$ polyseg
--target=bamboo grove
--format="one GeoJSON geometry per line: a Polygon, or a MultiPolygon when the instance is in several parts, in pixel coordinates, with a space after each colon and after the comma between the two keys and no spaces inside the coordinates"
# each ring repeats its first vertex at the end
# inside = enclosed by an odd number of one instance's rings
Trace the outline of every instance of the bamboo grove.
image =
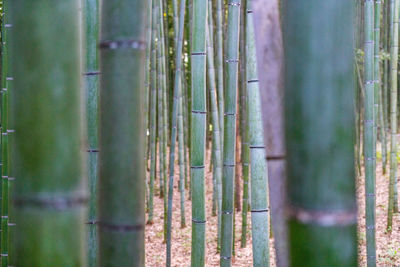
{"type": "Polygon", "coordinates": [[[176,266],[173,247],[177,230],[190,228],[190,258],[184,265],[208,266],[209,246],[216,247],[219,266],[235,266],[235,256],[246,247],[250,248],[253,266],[358,266],[360,259],[357,237],[363,230],[366,237],[366,265],[375,267],[378,262],[376,230],[377,183],[381,170],[388,183],[386,232],[390,235],[395,226],[398,209],[397,173],[398,167],[398,60],[400,0],[118,0],[1,0],[1,13],[0,190],[0,248],[1,266],[146,266],[148,251],[144,243],[150,241],[146,231],[154,225],[162,225],[162,250],[149,253],[165,255],[165,266],[176,266]],[[364,185],[365,228],[358,228],[356,190],[364,185]]]}

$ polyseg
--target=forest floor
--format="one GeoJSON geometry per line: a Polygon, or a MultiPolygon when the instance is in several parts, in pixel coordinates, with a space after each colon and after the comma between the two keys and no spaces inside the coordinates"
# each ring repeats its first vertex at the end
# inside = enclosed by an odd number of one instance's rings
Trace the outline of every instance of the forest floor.
{"type": "MultiPolygon", "coordinates": [[[[400,266],[400,214],[394,214],[393,221],[393,228],[391,233],[386,232],[389,173],[383,175],[382,171],[381,162],[377,162],[376,191],[376,224],[377,266],[400,266]]],[[[181,228],[180,223],[181,218],[180,211],[180,194],[178,190],[179,168],[177,164],[175,168],[174,191],[173,222],[172,227],[172,266],[190,266],[191,238],[191,202],[188,198],[188,191],[185,192],[186,196],[185,207],[186,228],[181,228]]],[[[166,246],[163,240],[163,223],[164,219],[163,200],[157,194],[154,199],[154,225],[146,225],[145,243],[146,245],[146,266],[165,266],[166,256],[166,246]]],[[[209,153],[207,153],[206,162],[206,212],[207,216],[206,237],[206,266],[219,266],[219,255],[217,252],[217,217],[212,215],[212,172],[209,171],[209,153]]],[[[250,213],[248,213],[248,221],[247,244],[245,248],[240,247],[242,216],[241,212],[236,212],[235,217],[235,255],[232,262],[232,266],[252,266],[251,222],[250,213]]],[[[359,210],[358,217],[359,266],[366,266],[366,252],[365,248],[366,244],[365,225],[365,203],[364,174],[357,179],[357,198],[359,210]]],[[[270,241],[271,266],[275,266],[273,246],[273,237],[270,241]]],[[[159,182],[155,183],[155,193],[159,192],[159,182]]]]}

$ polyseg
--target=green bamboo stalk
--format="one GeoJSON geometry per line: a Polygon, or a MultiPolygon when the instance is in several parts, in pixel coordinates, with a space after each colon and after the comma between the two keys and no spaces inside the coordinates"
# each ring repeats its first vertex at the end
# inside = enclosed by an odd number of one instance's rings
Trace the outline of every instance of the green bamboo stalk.
{"type": "Polygon", "coordinates": [[[98,0],[85,0],[84,4],[83,17],[86,36],[85,37],[84,50],[86,57],[84,69],[84,78],[86,98],[86,107],[88,144],[87,155],[89,190],[89,208],[87,226],[88,266],[97,266],[97,230],[96,228],[97,214],[96,210],[97,196],[98,164],[98,96],[99,72],[98,51],[97,46],[99,39],[99,4],[98,0]]]}
{"type": "Polygon", "coordinates": [[[365,167],[366,217],[367,255],[367,262],[368,266],[374,266],[376,261],[375,248],[375,171],[376,159],[375,148],[375,110],[374,105],[375,101],[374,76],[374,1],[369,0],[365,0],[364,9],[365,15],[364,25],[365,31],[364,42],[365,40],[364,49],[365,58],[364,63],[365,95],[364,112],[364,155],[365,167]]]}
{"type": "Polygon", "coordinates": [[[394,205],[395,181],[397,178],[397,109],[397,79],[398,51],[399,13],[399,0],[391,0],[391,19],[390,23],[391,27],[391,36],[390,41],[391,45],[390,62],[390,67],[391,71],[390,76],[390,118],[391,140],[390,163],[390,175],[389,192],[388,209],[387,230],[390,231],[392,230],[392,221],[394,205]]]}
{"type": "Polygon", "coordinates": [[[167,188],[168,166],[167,157],[168,135],[168,120],[169,114],[167,106],[167,91],[168,77],[167,75],[168,71],[166,62],[168,57],[168,35],[165,34],[165,30],[166,26],[164,23],[164,9],[163,0],[159,0],[159,32],[160,48],[161,50],[159,59],[160,61],[160,71],[161,95],[160,95],[162,103],[161,106],[162,112],[160,116],[162,131],[161,130],[162,137],[161,150],[162,162],[163,166],[161,170],[162,170],[163,174],[163,192],[164,214],[164,242],[168,241],[167,240],[167,201],[167,188]]]}
{"type": "Polygon", "coordinates": [[[243,188],[242,207],[243,205],[242,214],[242,223],[241,246],[242,248],[246,246],[247,238],[247,216],[249,205],[249,188],[248,184],[249,176],[249,159],[250,155],[249,142],[248,111],[248,104],[247,87],[246,58],[247,54],[246,45],[246,27],[247,19],[246,15],[247,1],[241,8],[241,15],[243,18],[241,21],[241,38],[240,42],[241,60],[241,80],[240,84],[241,100],[241,125],[242,145],[241,149],[242,163],[242,172],[243,188]]]}
{"type": "MultiPolygon", "coordinates": [[[[394,184],[393,203],[393,211],[394,213],[398,213],[398,197],[397,178],[394,179],[394,184]]],[[[396,111],[397,115],[397,121],[399,121],[399,119],[400,113],[396,111]]],[[[397,147],[396,149],[396,155],[397,153],[397,147]]],[[[398,11],[399,10],[395,10],[394,12],[398,11]]],[[[395,24],[397,22],[396,20],[395,24]]],[[[398,83],[397,86],[398,88],[398,83]]],[[[398,110],[398,107],[397,108],[398,110]]],[[[397,132],[397,129],[396,130],[397,132]]]]}
{"type": "MultiPolygon", "coordinates": [[[[214,55],[211,40],[211,35],[208,27],[206,35],[207,47],[207,54],[208,74],[210,83],[209,84],[209,89],[211,106],[210,106],[213,130],[213,142],[214,155],[213,174],[216,184],[214,189],[216,193],[217,199],[217,217],[218,215],[217,224],[217,247],[220,243],[221,233],[221,216],[222,194],[222,153],[221,149],[220,136],[220,126],[218,105],[217,98],[217,93],[215,79],[214,55]]],[[[208,2],[209,10],[212,5],[211,1],[208,2]]],[[[210,16],[210,12],[208,15],[210,16]]]]}
{"type": "Polygon", "coordinates": [[[9,129],[8,116],[9,96],[11,89],[11,85],[13,81],[12,71],[8,67],[9,48],[8,37],[11,32],[12,34],[12,25],[9,18],[8,9],[9,2],[4,0],[3,5],[4,11],[3,21],[4,25],[3,28],[4,40],[3,38],[4,58],[5,67],[3,70],[3,85],[1,93],[1,160],[2,158],[1,173],[2,178],[1,181],[1,238],[1,266],[6,267],[8,266],[9,258],[9,229],[8,225],[9,221],[9,214],[8,210],[9,204],[9,137],[10,130],[9,129]]]}
{"type": "Polygon", "coordinates": [[[82,175],[82,164],[84,156],[81,150],[82,144],[82,125],[80,96],[81,64],[80,60],[79,1],[67,1],[57,0],[50,3],[45,0],[31,1],[9,1],[13,28],[11,34],[11,55],[15,86],[18,90],[11,91],[11,107],[10,120],[15,128],[15,136],[12,140],[12,169],[16,177],[13,195],[13,210],[18,228],[14,241],[16,266],[85,266],[87,258],[85,250],[84,226],[83,222],[86,221],[85,209],[87,198],[84,187],[86,175],[82,175]],[[64,29],[61,36],[60,29],[64,29]]]}
{"type": "Polygon", "coordinates": [[[241,0],[228,0],[227,36],[226,50],[225,81],[224,116],[224,126],[223,167],[223,181],[222,204],[222,217],[220,266],[231,266],[232,246],[233,212],[233,203],[235,168],[235,151],[236,145],[235,141],[236,133],[236,111],[238,78],[239,44],[240,5],[241,0]]]}
{"type": "MultiPolygon", "coordinates": [[[[174,39],[174,49],[176,54],[177,52],[178,39],[179,31],[179,23],[178,0],[172,0],[173,15],[173,19],[174,39]]],[[[175,67],[177,64],[177,62],[175,62],[175,67]]]]}
{"type": "Polygon", "coordinates": [[[191,43],[191,103],[191,118],[190,123],[191,130],[190,151],[191,173],[192,209],[192,228],[191,261],[191,266],[204,266],[205,262],[205,229],[206,223],[205,200],[205,184],[204,184],[206,132],[206,115],[207,111],[206,104],[206,39],[207,17],[207,1],[199,0],[193,0],[192,4],[191,43]]]}
{"type": "MultiPolygon", "coordinates": [[[[387,156],[386,136],[385,127],[384,108],[383,91],[385,90],[387,75],[387,70],[386,66],[387,60],[383,58],[379,68],[381,68],[378,78],[379,77],[380,81],[380,85],[378,93],[378,103],[379,107],[378,113],[379,125],[380,129],[379,130],[381,147],[382,159],[382,168],[383,174],[386,174],[387,156]]],[[[379,41],[382,47],[382,51],[386,52],[386,30],[385,26],[386,6],[384,1],[382,7],[382,3],[375,2],[375,7],[377,14],[376,15],[380,14],[379,19],[379,23],[378,27],[380,32],[379,37],[379,41]],[[379,12],[377,11],[379,7],[379,12]]],[[[380,56],[380,47],[378,47],[379,54],[380,56]]],[[[375,21],[375,28],[377,25],[377,21],[375,21]]],[[[381,60],[378,56],[377,60],[381,60]]],[[[377,16],[374,17],[377,18],[377,16]]]]}
{"type": "MultiPolygon", "coordinates": [[[[375,0],[374,7],[374,64],[373,68],[374,74],[374,154],[376,158],[378,135],[378,129],[380,121],[379,118],[379,93],[381,89],[381,85],[380,62],[379,57],[380,59],[380,39],[381,5],[381,0],[375,0]]],[[[375,160],[375,166],[376,162],[375,160]]],[[[375,169],[376,170],[376,165],[375,169]]]]}
{"type": "MultiPolygon", "coordinates": [[[[158,143],[159,165],[159,193],[160,198],[164,198],[164,184],[165,180],[164,171],[164,164],[163,162],[165,158],[163,154],[164,152],[164,136],[163,132],[164,128],[163,103],[163,87],[164,83],[163,76],[163,63],[162,59],[164,55],[165,50],[163,50],[163,42],[164,40],[162,36],[163,28],[163,18],[162,9],[160,6],[161,0],[156,0],[156,7],[158,16],[157,19],[157,78],[158,82],[157,93],[157,105],[158,143]]],[[[166,201],[164,204],[164,208],[166,208],[166,201]]],[[[165,232],[164,233],[166,236],[166,228],[164,228],[165,232]]],[[[165,223],[167,218],[164,218],[165,223]]]]}
{"type": "Polygon", "coordinates": [[[12,29],[12,25],[10,22],[8,8],[8,1],[3,1],[2,12],[3,12],[2,21],[2,80],[1,101],[1,111],[0,115],[1,121],[1,150],[0,154],[1,160],[1,173],[2,177],[0,185],[1,191],[1,206],[0,210],[1,216],[1,222],[0,226],[1,232],[0,248],[1,256],[1,266],[7,266],[9,257],[8,250],[8,240],[9,236],[8,221],[9,190],[9,185],[8,181],[9,169],[8,141],[8,97],[10,90],[10,79],[12,75],[10,72],[8,64],[9,60],[9,47],[8,38],[9,34],[12,29]]]}
{"type": "Polygon", "coordinates": [[[150,174],[149,197],[149,208],[148,219],[147,223],[151,225],[154,223],[153,217],[154,201],[154,182],[156,178],[156,173],[157,151],[156,145],[157,141],[157,130],[156,132],[157,124],[157,45],[156,41],[157,37],[157,18],[158,12],[156,2],[158,1],[152,1],[152,23],[151,46],[150,72],[151,80],[150,84],[151,86],[150,111],[150,174]]]}
{"type": "Polygon", "coordinates": [[[219,115],[221,139],[221,151],[223,151],[224,133],[224,75],[223,52],[223,22],[224,16],[222,10],[222,4],[223,0],[216,0],[216,40],[217,38],[216,47],[216,54],[217,84],[219,115]]]}
{"type": "Polygon", "coordinates": [[[100,121],[100,160],[99,193],[99,266],[144,266],[144,248],[145,198],[144,193],[145,169],[144,159],[145,149],[143,111],[143,107],[145,67],[146,41],[145,31],[147,10],[147,2],[138,0],[130,1],[104,1],[102,5],[101,38],[100,46],[101,50],[101,63],[100,100],[101,104],[100,121]]]}
{"type": "MultiPolygon", "coordinates": [[[[179,182],[180,190],[180,195],[181,223],[181,228],[186,228],[185,209],[185,183],[186,179],[185,160],[185,142],[184,138],[183,109],[183,103],[182,90],[180,90],[179,98],[178,115],[178,131],[179,153],[179,166],[180,184],[179,182]]],[[[184,84],[182,82],[182,89],[184,88],[184,84]]],[[[182,79],[183,71],[182,70],[181,79],[182,79]]]]}
{"type": "Polygon", "coordinates": [[[251,211],[252,231],[253,266],[269,266],[269,220],[268,197],[267,166],[265,148],[263,137],[263,130],[261,114],[261,101],[259,87],[257,68],[257,62],[255,42],[255,36],[252,6],[251,0],[247,0],[246,15],[246,69],[248,104],[248,124],[250,156],[251,180],[251,199],[252,207],[251,211]]]}
{"type": "Polygon", "coordinates": [[[178,120],[177,120],[179,104],[179,98],[181,87],[181,75],[182,55],[184,23],[185,8],[186,4],[186,0],[181,0],[180,6],[179,21],[179,29],[177,42],[176,59],[175,57],[176,66],[174,86],[174,95],[172,111],[171,139],[170,145],[169,164],[169,177],[168,200],[167,225],[167,244],[166,248],[167,252],[166,258],[166,266],[171,266],[171,253],[172,219],[172,214],[174,179],[175,151],[175,148],[177,136],[177,128],[178,120]]]}
{"type": "MultiPolygon", "coordinates": [[[[187,88],[187,102],[188,128],[192,129],[192,118],[191,113],[193,105],[192,100],[193,91],[192,86],[192,59],[191,54],[188,58],[188,63],[187,80],[189,84],[187,88]],[[190,117],[189,115],[190,112],[190,117]]],[[[188,52],[190,53],[192,52],[193,40],[192,36],[194,35],[193,32],[194,27],[193,26],[193,12],[194,14],[193,8],[194,4],[193,3],[194,0],[189,0],[188,7],[188,15],[189,39],[188,37],[189,42],[187,43],[188,47],[188,52]]],[[[191,154],[192,148],[191,149],[192,139],[192,134],[190,130],[188,137],[188,149],[189,147],[188,160],[191,166],[192,159],[191,161],[191,154]]],[[[189,178],[190,176],[189,185],[189,194],[188,199],[192,201],[192,171],[189,167],[189,178]]]]}
{"type": "MultiPolygon", "coordinates": [[[[149,165],[150,152],[151,148],[150,139],[150,125],[149,121],[152,119],[150,117],[152,113],[148,110],[152,107],[150,107],[150,100],[151,96],[150,93],[151,63],[151,59],[152,27],[152,0],[149,0],[148,3],[147,17],[146,32],[146,42],[147,46],[146,50],[145,77],[144,107],[144,111],[145,117],[144,116],[145,134],[146,149],[144,161],[145,159],[146,171],[150,171],[149,165]]],[[[149,195],[150,193],[149,182],[146,175],[145,185],[146,207],[146,212],[150,211],[149,210],[149,195]]]]}
{"type": "MultiPolygon", "coordinates": [[[[211,134],[210,138],[212,139],[212,149],[210,165],[210,173],[212,170],[213,176],[212,180],[213,182],[212,209],[212,216],[217,216],[218,210],[218,192],[217,185],[216,164],[216,153],[221,153],[220,147],[218,148],[220,152],[216,152],[217,148],[215,142],[215,125],[213,117],[214,115],[213,110],[213,106],[215,103],[218,112],[218,102],[212,103],[214,101],[212,96],[211,89],[216,90],[215,64],[214,63],[214,30],[213,11],[213,7],[212,0],[208,0],[208,15],[207,13],[208,24],[206,36],[207,58],[207,74],[208,84],[209,90],[207,90],[208,104],[211,114],[209,117],[211,126],[213,127],[209,127],[211,134]],[[209,59],[210,55],[212,57],[209,59]]],[[[220,125],[218,121],[218,138],[220,139],[220,125]]],[[[219,147],[220,145],[220,140],[219,141],[219,147]]],[[[217,117],[219,115],[217,112],[217,117]]]]}
{"type": "MultiPolygon", "coordinates": [[[[167,238],[167,194],[165,190],[166,184],[165,167],[164,163],[165,159],[164,152],[164,143],[167,142],[164,135],[165,127],[164,128],[165,121],[163,100],[164,96],[164,73],[163,64],[164,50],[162,49],[162,45],[163,41],[161,35],[161,28],[160,17],[158,17],[157,36],[157,65],[158,87],[157,98],[158,104],[157,108],[158,124],[158,143],[159,165],[160,189],[160,196],[163,200],[164,213],[163,222],[163,229],[164,243],[167,238]]],[[[158,1],[157,10],[158,8],[158,14],[162,14],[160,7],[160,1],[158,1]]]]}
{"type": "MultiPolygon", "coordinates": [[[[388,118],[388,92],[389,84],[390,64],[389,59],[385,59],[384,64],[382,93],[383,127],[383,133],[384,131],[383,140],[383,145],[386,152],[384,159],[382,156],[382,163],[383,173],[386,174],[386,169],[388,158],[387,144],[388,134],[388,123],[389,125],[388,118]]],[[[383,43],[385,52],[390,53],[390,32],[391,32],[389,20],[390,20],[390,1],[388,0],[384,2],[384,11],[385,16],[384,21],[384,27],[383,27],[385,31],[383,43]]]]}
{"type": "MultiPolygon", "coordinates": [[[[353,12],[352,1],[344,0],[312,1],[292,1],[285,1],[283,12],[285,63],[285,109],[288,179],[287,183],[288,201],[288,214],[290,266],[357,266],[357,218],[354,171],[354,151],[353,140],[354,132],[353,91],[348,89],[354,87],[353,74],[353,12]],[[317,22],[319,27],[313,27],[317,22]]],[[[373,60],[373,27],[369,27],[367,43],[368,56],[373,60]]],[[[373,79],[368,79],[370,87],[369,91],[370,117],[364,119],[373,119],[373,79]]],[[[373,1],[367,1],[368,11],[373,10],[373,1]]],[[[370,139],[372,145],[373,123],[370,123],[370,139]]],[[[372,157],[372,148],[370,144],[367,156],[372,157]]],[[[373,13],[369,12],[370,17],[367,22],[373,22],[373,13]]],[[[371,63],[369,74],[373,73],[371,63]]]]}

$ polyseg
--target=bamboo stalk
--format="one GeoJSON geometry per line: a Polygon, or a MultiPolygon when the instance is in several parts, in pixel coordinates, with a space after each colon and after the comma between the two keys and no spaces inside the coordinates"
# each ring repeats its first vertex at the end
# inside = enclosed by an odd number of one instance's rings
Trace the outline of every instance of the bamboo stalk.
{"type": "Polygon", "coordinates": [[[250,153],[251,183],[251,210],[252,230],[253,266],[269,266],[269,216],[268,195],[267,166],[265,148],[263,137],[263,129],[261,117],[261,101],[259,87],[257,68],[257,63],[254,26],[251,0],[247,0],[246,20],[246,62],[247,92],[249,105],[248,110],[249,143],[250,153]]]}
{"type": "Polygon", "coordinates": [[[157,125],[157,45],[156,41],[157,37],[157,16],[158,12],[157,8],[156,1],[152,1],[152,24],[151,47],[151,54],[150,71],[151,81],[150,114],[150,170],[149,201],[149,205],[148,224],[153,224],[154,194],[154,182],[156,178],[156,173],[157,151],[156,145],[157,141],[157,129],[156,131],[157,125]]]}
{"type": "Polygon", "coordinates": [[[219,115],[221,140],[221,151],[223,151],[224,133],[224,75],[223,52],[223,21],[224,17],[222,7],[223,0],[216,0],[216,35],[217,39],[216,46],[216,56],[217,82],[218,104],[219,115]]]}
{"type": "Polygon", "coordinates": [[[177,128],[178,120],[177,120],[179,104],[179,97],[181,89],[181,76],[182,54],[183,41],[184,21],[185,10],[186,0],[181,0],[180,6],[179,23],[179,30],[177,42],[176,59],[175,57],[176,67],[174,86],[174,94],[172,112],[171,139],[170,145],[169,168],[169,177],[168,200],[167,225],[167,244],[166,248],[167,252],[166,259],[166,266],[171,266],[171,253],[172,219],[172,214],[174,179],[175,151],[175,148],[177,136],[177,128]]]}
{"type": "Polygon", "coordinates": [[[191,136],[190,151],[191,173],[192,209],[192,239],[191,262],[192,266],[204,266],[205,262],[205,227],[206,223],[205,204],[205,189],[204,180],[205,162],[206,115],[207,111],[206,106],[206,40],[207,14],[207,1],[201,0],[193,0],[193,4],[191,39],[191,77],[192,75],[191,90],[191,136]]]}
{"type": "Polygon", "coordinates": [[[220,266],[231,266],[232,246],[232,239],[234,199],[233,200],[234,190],[235,164],[235,151],[236,145],[235,141],[236,133],[236,124],[238,79],[239,43],[240,7],[241,0],[228,0],[228,7],[227,34],[225,68],[225,79],[224,118],[224,130],[223,163],[222,219],[221,238],[221,243],[220,266]]]}
{"type": "MultiPolygon", "coordinates": [[[[354,122],[353,91],[348,89],[354,86],[353,76],[354,70],[353,22],[352,1],[344,0],[330,0],[326,1],[286,1],[283,10],[285,62],[285,114],[288,178],[287,184],[288,200],[288,218],[290,253],[290,266],[357,266],[357,218],[354,171],[354,148],[353,144],[354,122]],[[308,30],[318,22],[318,27],[308,30]]],[[[366,120],[373,119],[373,75],[371,63],[368,79],[369,83],[369,104],[371,108],[366,120]]],[[[373,27],[368,31],[367,52],[373,61],[373,27]]],[[[371,16],[368,20],[369,25],[373,26],[373,1],[369,1],[367,10],[371,16]]],[[[373,140],[373,123],[370,124],[369,140],[373,140]]],[[[366,156],[372,157],[372,141],[368,151],[366,156]]]]}
{"type": "Polygon", "coordinates": [[[364,112],[364,153],[365,175],[365,190],[366,212],[366,226],[367,248],[367,260],[368,266],[373,266],[376,260],[375,249],[376,251],[375,238],[375,168],[376,162],[375,125],[375,99],[374,64],[374,1],[365,0],[364,9],[364,17],[365,15],[364,26],[365,31],[364,40],[364,52],[365,56],[364,65],[365,93],[364,112]]]}
{"type": "Polygon", "coordinates": [[[391,45],[390,62],[391,69],[390,78],[390,118],[391,140],[390,163],[390,175],[389,192],[388,209],[387,230],[390,231],[392,230],[392,221],[394,205],[395,181],[397,178],[397,81],[398,50],[399,12],[399,0],[391,0],[391,36],[390,41],[391,45]]]}
{"type": "Polygon", "coordinates": [[[87,226],[88,266],[97,266],[97,231],[95,222],[97,221],[97,196],[98,166],[98,99],[99,73],[98,51],[97,46],[99,39],[99,2],[96,0],[85,0],[84,5],[83,15],[85,31],[85,37],[84,50],[86,57],[84,69],[84,78],[86,98],[86,107],[88,144],[87,153],[89,190],[89,208],[87,226]]]}
{"type": "Polygon", "coordinates": [[[81,69],[80,54],[79,1],[53,1],[41,0],[35,1],[9,1],[13,29],[11,33],[12,49],[11,54],[15,88],[19,89],[12,91],[10,120],[15,128],[15,138],[13,138],[12,169],[16,177],[13,195],[13,210],[18,228],[15,238],[15,266],[85,266],[87,261],[83,222],[86,221],[85,209],[87,201],[87,195],[83,185],[87,183],[84,178],[82,164],[84,157],[82,148],[82,126],[80,93],[81,69]],[[60,29],[64,29],[61,36],[60,29]]]}
{"type": "Polygon", "coordinates": [[[145,150],[143,115],[144,80],[146,45],[145,31],[147,10],[147,2],[138,0],[130,1],[106,1],[102,2],[101,39],[100,45],[101,62],[100,101],[101,105],[100,120],[100,141],[99,212],[99,266],[144,266],[144,248],[145,198],[144,194],[145,168],[144,160],[145,150]]]}
{"type": "Polygon", "coordinates": [[[9,204],[9,165],[10,165],[8,152],[9,148],[9,135],[8,112],[9,96],[13,80],[12,73],[8,65],[9,59],[9,45],[8,38],[13,28],[9,16],[8,1],[3,1],[2,38],[2,79],[1,102],[1,164],[1,209],[1,240],[0,244],[1,258],[1,265],[7,267],[9,262],[9,229],[8,225],[9,221],[9,214],[8,210],[9,204]]]}
{"type": "MultiPolygon", "coordinates": [[[[216,185],[215,189],[217,197],[217,212],[218,217],[217,222],[217,240],[219,240],[221,236],[221,216],[222,194],[222,160],[221,156],[222,154],[220,140],[220,130],[219,113],[217,99],[217,93],[215,79],[214,57],[213,48],[210,43],[210,31],[207,31],[207,54],[208,74],[210,83],[209,84],[209,89],[211,101],[211,113],[213,133],[213,138],[214,146],[213,144],[214,154],[214,163],[213,176],[215,177],[216,185]]],[[[209,10],[211,6],[212,6],[209,0],[209,10]]]]}

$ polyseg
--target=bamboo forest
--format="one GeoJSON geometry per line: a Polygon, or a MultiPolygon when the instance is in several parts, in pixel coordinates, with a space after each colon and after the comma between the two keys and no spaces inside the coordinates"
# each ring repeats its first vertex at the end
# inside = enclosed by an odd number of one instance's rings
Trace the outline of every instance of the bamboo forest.
{"type": "Polygon", "coordinates": [[[202,266],[311,267],[400,266],[399,164],[400,160],[399,41],[400,0],[0,0],[0,267],[161,266],[202,266]]]}

